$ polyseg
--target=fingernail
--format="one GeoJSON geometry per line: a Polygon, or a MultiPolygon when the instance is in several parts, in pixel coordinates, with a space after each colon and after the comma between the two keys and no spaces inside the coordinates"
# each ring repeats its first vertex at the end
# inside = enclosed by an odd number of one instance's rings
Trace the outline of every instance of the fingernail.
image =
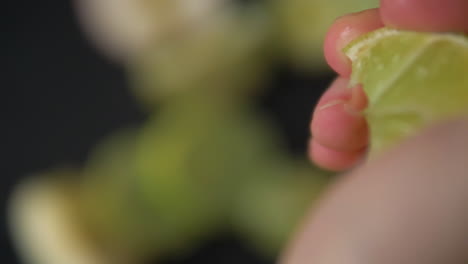
{"type": "Polygon", "coordinates": [[[340,99],[336,99],[338,100],[332,100],[329,102],[318,107],[317,111],[321,111],[328,108],[341,104],[345,104],[346,102],[347,101],[340,99]]]}
{"type": "Polygon", "coordinates": [[[365,93],[361,85],[358,85],[351,88],[351,97],[348,103],[350,107],[356,111],[360,112],[367,108],[368,103],[366,94],[365,93]]]}

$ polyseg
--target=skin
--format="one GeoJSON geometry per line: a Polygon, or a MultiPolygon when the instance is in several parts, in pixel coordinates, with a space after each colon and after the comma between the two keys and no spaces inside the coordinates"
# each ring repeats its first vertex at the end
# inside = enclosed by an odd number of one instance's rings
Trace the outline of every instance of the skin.
{"type": "Polygon", "coordinates": [[[338,74],[337,78],[323,95],[314,112],[310,127],[312,136],[309,146],[309,156],[312,161],[324,168],[337,171],[341,171],[352,168],[363,158],[368,141],[367,125],[363,117],[357,114],[366,107],[366,99],[361,87],[347,88],[348,82],[351,72],[350,62],[341,51],[349,42],[359,36],[384,26],[389,26],[407,30],[432,31],[445,31],[468,32],[468,19],[464,19],[468,13],[468,0],[381,0],[380,8],[347,15],[337,19],[329,30],[324,43],[324,51],[326,59],[331,68],[338,74]]]}
{"type": "Polygon", "coordinates": [[[367,145],[366,124],[358,112],[366,106],[365,98],[360,87],[345,89],[350,72],[349,62],[340,54],[341,47],[360,34],[385,25],[406,29],[426,31],[459,31],[468,32],[468,24],[461,16],[468,13],[468,1],[460,0],[382,0],[380,8],[338,18],[330,30],[325,43],[326,56],[330,65],[340,76],[324,94],[314,113],[311,128],[313,135],[311,142],[311,158],[323,167],[342,170],[355,166],[353,170],[342,176],[325,194],[322,199],[313,209],[291,241],[279,262],[283,264],[365,264],[369,263],[390,264],[434,264],[439,263],[462,264],[468,263],[468,191],[468,175],[466,163],[468,155],[468,118],[449,121],[441,124],[437,124],[377,158],[364,164],[359,163],[365,152],[361,149],[367,145]],[[350,144],[349,139],[356,140],[350,144]]]}
{"type": "Polygon", "coordinates": [[[468,176],[466,162],[468,155],[468,120],[458,120],[438,125],[411,139],[377,159],[357,168],[350,173],[341,177],[328,191],[317,206],[313,209],[288,247],[279,263],[284,264],[396,264],[464,264],[468,263],[468,202],[468,176]]]}

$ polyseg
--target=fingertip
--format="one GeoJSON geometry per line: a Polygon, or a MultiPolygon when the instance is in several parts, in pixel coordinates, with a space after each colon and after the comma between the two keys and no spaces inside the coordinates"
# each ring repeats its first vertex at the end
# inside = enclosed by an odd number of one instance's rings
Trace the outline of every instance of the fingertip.
{"type": "Polygon", "coordinates": [[[351,64],[349,60],[342,52],[343,48],[351,41],[361,35],[379,28],[383,26],[378,9],[371,9],[343,16],[337,19],[330,28],[325,38],[324,45],[324,52],[326,60],[330,67],[340,75],[344,77],[350,76],[351,72],[351,64]]]}
{"type": "Polygon", "coordinates": [[[365,118],[361,113],[365,108],[367,104],[366,96],[360,86],[349,88],[347,78],[337,78],[323,95],[316,107],[310,125],[310,131],[314,139],[322,145],[340,151],[355,151],[361,149],[367,145],[368,141],[368,127],[365,118]]]}
{"type": "Polygon", "coordinates": [[[359,160],[364,156],[365,150],[361,150],[350,152],[342,152],[326,147],[322,145],[318,142],[316,140],[312,139],[309,144],[309,159],[315,163],[320,167],[328,170],[337,171],[343,171],[351,168],[356,165],[359,160]]]}
{"type": "Polygon", "coordinates": [[[406,30],[443,32],[447,31],[468,32],[468,21],[465,16],[468,12],[468,1],[464,0],[381,0],[380,11],[382,20],[385,25],[406,30]]]}
{"type": "Polygon", "coordinates": [[[362,148],[367,145],[368,137],[367,128],[367,124],[364,116],[350,106],[347,102],[339,101],[330,101],[329,103],[322,106],[316,112],[311,124],[311,131],[314,138],[324,146],[341,151],[354,151],[362,148]]]}

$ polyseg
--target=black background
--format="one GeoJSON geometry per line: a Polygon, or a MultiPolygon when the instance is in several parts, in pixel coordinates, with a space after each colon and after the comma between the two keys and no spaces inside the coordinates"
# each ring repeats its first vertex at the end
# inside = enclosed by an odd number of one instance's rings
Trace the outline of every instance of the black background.
{"type": "MultiPolygon", "coordinates": [[[[85,159],[88,152],[98,141],[115,129],[129,125],[141,123],[145,119],[145,115],[129,92],[123,69],[109,62],[92,48],[80,31],[70,1],[62,0],[14,0],[3,3],[2,10],[7,13],[2,16],[1,59],[1,122],[0,137],[1,141],[0,200],[2,204],[0,242],[1,263],[18,263],[9,239],[5,216],[5,205],[11,189],[20,179],[26,175],[64,164],[80,165],[85,159]]],[[[273,75],[274,77],[268,94],[259,99],[259,105],[271,113],[284,133],[293,153],[303,156],[308,135],[308,124],[311,112],[318,96],[331,79],[331,76],[313,77],[309,74],[301,74],[290,70],[287,66],[279,65],[273,75]]],[[[268,263],[258,258],[239,242],[232,238],[218,238],[182,263],[268,263]]]]}

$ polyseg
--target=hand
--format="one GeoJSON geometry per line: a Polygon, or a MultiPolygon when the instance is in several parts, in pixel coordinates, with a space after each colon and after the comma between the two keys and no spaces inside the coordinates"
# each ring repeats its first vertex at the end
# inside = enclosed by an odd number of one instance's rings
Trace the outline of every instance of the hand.
{"type": "Polygon", "coordinates": [[[428,31],[449,31],[468,32],[468,1],[464,0],[382,0],[380,8],[344,16],[337,19],[328,32],[324,46],[325,56],[330,66],[337,72],[339,76],[321,98],[314,112],[311,127],[312,138],[310,142],[309,151],[310,159],[323,168],[340,171],[354,167],[365,154],[368,141],[368,129],[364,117],[358,113],[366,108],[367,101],[361,87],[347,88],[348,82],[351,72],[351,64],[341,51],[350,41],[361,35],[384,26],[389,26],[407,30],[428,31]]]}
{"type": "MultiPolygon", "coordinates": [[[[282,264],[441,264],[468,264],[468,119],[458,119],[435,125],[380,156],[372,161],[357,167],[347,175],[341,176],[313,210],[281,259],[282,264]]],[[[385,25],[414,30],[453,31],[468,31],[468,20],[463,19],[468,13],[468,0],[382,0],[380,9],[370,10],[338,19],[329,32],[326,42],[327,61],[341,75],[323,96],[314,115],[312,126],[314,137],[311,144],[311,157],[322,166],[339,170],[355,165],[364,152],[367,142],[367,131],[365,120],[355,113],[367,104],[360,88],[354,88],[351,93],[345,89],[350,72],[349,64],[339,52],[343,46],[358,35],[385,25]],[[353,139],[355,143],[346,140],[353,139]]]]}

